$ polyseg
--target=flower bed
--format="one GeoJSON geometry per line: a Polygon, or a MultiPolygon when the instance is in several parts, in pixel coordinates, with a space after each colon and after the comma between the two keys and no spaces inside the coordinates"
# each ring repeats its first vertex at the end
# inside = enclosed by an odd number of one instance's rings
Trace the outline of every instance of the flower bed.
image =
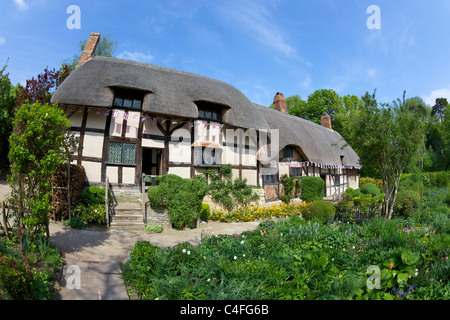
{"type": "Polygon", "coordinates": [[[288,217],[294,214],[301,215],[302,211],[309,202],[303,202],[298,204],[288,204],[284,203],[275,205],[265,208],[257,206],[246,206],[235,209],[230,212],[219,210],[213,211],[208,219],[215,221],[227,222],[234,221],[238,221],[245,222],[263,219],[267,218],[271,218],[288,217]]]}

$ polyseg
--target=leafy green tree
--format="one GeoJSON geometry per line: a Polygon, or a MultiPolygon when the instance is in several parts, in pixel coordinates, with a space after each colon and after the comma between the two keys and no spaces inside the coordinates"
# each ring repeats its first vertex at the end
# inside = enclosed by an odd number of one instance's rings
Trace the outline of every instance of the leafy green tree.
{"type": "Polygon", "coordinates": [[[50,177],[57,165],[67,160],[66,146],[69,134],[70,122],[64,115],[63,111],[57,105],[41,104],[37,102],[33,104],[24,103],[17,109],[13,122],[13,132],[10,137],[10,150],[8,155],[11,165],[11,175],[8,180],[12,190],[10,199],[14,215],[20,229],[31,235],[39,235],[46,233],[49,238],[49,213],[51,206],[50,200],[51,192],[50,177]]]}
{"type": "Polygon", "coordinates": [[[392,105],[379,105],[375,98],[375,93],[371,96],[367,94],[363,96],[364,104],[360,117],[356,124],[354,135],[354,140],[358,141],[362,159],[364,165],[370,164],[374,170],[376,168],[383,181],[384,201],[382,207],[383,213],[386,218],[390,219],[392,216],[394,205],[397,195],[401,175],[405,170],[418,151],[424,135],[423,125],[417,114],[410,112],[403,101],[398,101],[392,105]]]}
{"type": "Polygon", "coordinates": [[[12,85],[8,73],[4,73],[6,69],[7,65],[5,65],[0,71],[0,169],[4,169],[9,166],[9,162],[7,156],[9,149],[9,143],[8,139],[12,131],[12,124],[13,112],[15,104],[15,89],[12,85]]]}

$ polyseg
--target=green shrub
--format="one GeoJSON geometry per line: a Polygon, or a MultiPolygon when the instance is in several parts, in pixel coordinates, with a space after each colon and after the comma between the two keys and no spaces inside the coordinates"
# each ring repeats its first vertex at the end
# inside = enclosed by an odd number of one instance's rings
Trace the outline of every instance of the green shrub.
{"type": "Polygon", "coordinates": [[[200,219],[204,221],[208,221],[210,214],[210,205],[207,203],[202,203],[202,204],[199,216],[200,216],[200,219]]]}
{"type": "Polygon", "coordinates": [[[378,196],[380,193],[380,191],[378,187],[374,184],[369,182],[370,183],[366,183],[362,188],[361,186],[361,192],[364,194],[369,194],[373,196],[378,196]]]}
{"type": "Polygon", "coordinates": [[[420,204],[420,195],[418,192],[411,190],[399,190],[397,196],[396,202],[399,204],[401,204],[406,198],[410,199],[413,203],[413,205],[416,209],[420,204]]]}
{"type": "Polygon", "coordinates": [[[160,233],[164,231],[162,230],[164,230],[162,226],[158,225],[151,225],[149,224],[145,226],[145,232],[149,232],[160,233]]]}
{"type": "Polygon", "coordinates": [[[312,177],[308,176],[306,177],[301,178],[300,182],[301,186],[301,199],[305,201],[323,200],[323,196],[324,180],[319,177],[312,177]]]}
{"type": "Polygon", "coordinates": [[[0,256],[0,298],[11,300],[31,300],[36,298],[35,291],[34,293],[35,286],[32,274],[21,261],[12,258],[0,256]]]}
{"type": "Polygon", "coordinates": [[[362,188],[365,184],[370,183],[371,183],[377,186],[377,188],[382,189],[383,187],[383,181],[380,179],[376,179],[368,177],[361,177],[359,180],[359,187],[362,188]]]}
{"type": "Polygon", "coordinates": [[[92,205],[101,204],[105,204],[105,189],[103,186],[102,188],[97,186],[91,186],[86,188],[85,188],[81,194],[81,200],[83,204],[87,206],[92,205]]]}
{"type": "MultiPolygon", "coordinates": [[[[74,208],[73,212],[74,216],[78,217],[81,221],[87,224],[91,224],[102,225],[106,224],[106,220],[105,207],[104,203],[102,204],[93,204],[86,206],[81,204],[74,208]]],[[[79,221],[74,221],[73,224],[79,224],[79,221]]]]}
{"type": "Polygon", "coordinates": [[[198,176],[194,179],[184,179],[178,176],[172,174],[168,174],[157,178],[158,185],[148,189],[148,198],[152,207],[158,207],[162,205],[167,206],[168,210],[169,220],[173,225],[175,229],[182,229],[198,218],[200,212],[203,199],[207,191],[207,186],[202,177],[198,176]]]}
{"type": "Polygon", "coordinates": [[[81,220],[78,216],[73,216],[72,218],[65,221],[65,225],[69,226],[76,229],[81,229],[86,227],[86,223],[81,220]]]}
{"type": "Polygon", "coordinates": [[[329,221],[333,221],[336,213],[336,209],[333,203],[327,201],[321,200],[316,201],[312,202],[305,207],[302,212],[302,217],[306,220],[318,219],[320,221],[325,224],[329,221]]]}

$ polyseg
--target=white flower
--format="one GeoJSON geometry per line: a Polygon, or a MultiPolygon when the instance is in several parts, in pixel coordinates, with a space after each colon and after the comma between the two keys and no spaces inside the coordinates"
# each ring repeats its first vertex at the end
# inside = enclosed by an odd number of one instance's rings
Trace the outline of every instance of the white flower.
{"type": "Polygon", "coordinates": [[[244,244],[244,241],[243,240],[239,243],[244,244]]]}
{"type": "Polygon", "coordinates": [[[185,253],[186,253],[186,249],[182,249],[182,252],[185,253]]]}
{"type": "Polygon", "coordinates": [[[245,254],[243,254],[243,257],[245,257],[245,254]]]}
{"type": "Polygon", "coordinates": [[[354,249],[355,249],[355,246],[351,247],[354,249]]]}
{"type": "Polygon", "coordinates": [[[210,279],[210,278],[208,278],[207,280],[209,283],[210,279]]]}
{"type": "Polygon", "coordinates": [[[190,251],[187,251],[187,254],[190,255],[190,251]]]}
{"type": "Polygon", "coordinates": [[[238,259],[237,258],[237,256],[234,256],[234,260],[238,259]]]}

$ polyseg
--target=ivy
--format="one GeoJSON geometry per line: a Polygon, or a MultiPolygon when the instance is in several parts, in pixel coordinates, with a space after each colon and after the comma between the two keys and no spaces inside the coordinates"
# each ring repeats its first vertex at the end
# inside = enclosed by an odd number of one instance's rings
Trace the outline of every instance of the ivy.
{"type": "Polygon", "coordinates": [[[233,180],[232,175],[232,167],[230,164],[221,166],[218,170],[214,169],[209,169],[203,170],[203,173],[208,182],[208,193],[212,199],[222,205],[226,210],[231,211],[239,205],[245,206],[259,198],[257,194],[254,193],[252,187],[247,185],[247,179],[241,179],[237,178],[233,180]]]}

